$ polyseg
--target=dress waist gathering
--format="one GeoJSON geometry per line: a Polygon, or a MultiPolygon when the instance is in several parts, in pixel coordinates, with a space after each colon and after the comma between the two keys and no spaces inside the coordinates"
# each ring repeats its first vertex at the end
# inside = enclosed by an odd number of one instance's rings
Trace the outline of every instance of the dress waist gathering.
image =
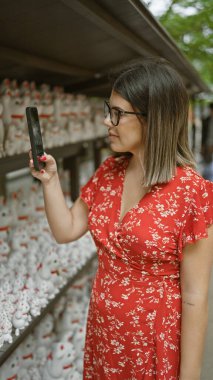
{"type": "Polygon", "coordinates": [[[107,249],[103,247],[98,249],[98,257],[99,263],[98,270],[104,277],[108,276],[117,281],[123,281],[124,278],[131,280],[132,283],[144,285],[148,283],[158,286],[179,286],[180,280],[180,267],[179,262],[169,262],[162,261],[161,266],[159,259],[155,261],[144,258],[140,262],[132,260],[128,260],[124,254],[124,256],[118,255],[114,252],[107,249]],[[162,266],[162,269],[159,267],[162,266]]]}

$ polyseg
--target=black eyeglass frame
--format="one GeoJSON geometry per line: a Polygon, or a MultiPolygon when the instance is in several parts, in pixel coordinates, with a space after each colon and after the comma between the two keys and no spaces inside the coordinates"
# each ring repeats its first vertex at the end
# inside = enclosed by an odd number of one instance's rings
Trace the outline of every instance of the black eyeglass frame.
{"type": "Polygon", "coordinates": [[[113,125],[116,126],[118,125],[120,121],[120,117],[123,115],[128,114],[132,114],[136,115],[147,116],[147,114],[146,113],[136,112],[127,111],[121,110],[115,107],[110,107],[109,103],[106,99],[104,102],[104,114],[105,118],[109,115],[108,114],[110,115],[110,120],[113,125]],[[116,110],[118,112],[117,123],[114,123],[112,119],[111,111],[112,109],[116,110]],[[106,106],[107,106],[107,110],[108,112],[105,111],[106,110],[106,106]]]}

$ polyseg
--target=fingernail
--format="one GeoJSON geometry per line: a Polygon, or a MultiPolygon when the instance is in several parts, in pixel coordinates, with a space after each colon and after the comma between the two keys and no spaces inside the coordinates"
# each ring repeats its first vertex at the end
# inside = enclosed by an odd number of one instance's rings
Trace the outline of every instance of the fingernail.
{"type": "Polygon", "coordinates": [[[40,171],[41,174],[44,174],[45,172],[42,168],[40,171]]]}
{"type": "Polygon", "coordinates": [[[33,160],[31,158],[30,160],[30,164],[33,164],[33,160]]]}

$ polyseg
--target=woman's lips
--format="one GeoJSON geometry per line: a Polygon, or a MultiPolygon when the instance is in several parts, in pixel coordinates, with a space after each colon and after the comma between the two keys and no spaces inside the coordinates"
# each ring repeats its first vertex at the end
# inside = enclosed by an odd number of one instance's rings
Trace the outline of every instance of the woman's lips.
{"type": "Polygon", "coordinates": [[[118,137],[117,135],[113,134],[109,134],[109,138],[118,137]]]}

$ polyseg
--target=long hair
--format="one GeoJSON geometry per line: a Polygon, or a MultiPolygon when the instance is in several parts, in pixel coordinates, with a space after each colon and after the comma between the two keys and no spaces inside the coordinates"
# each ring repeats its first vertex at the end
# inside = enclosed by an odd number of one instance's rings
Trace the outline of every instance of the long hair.
{"type": "Polygon", "coordinates": [[[143,157],[144,185],[148,186],[169,181],[175,173],[177,166],[195,166],[195,162],[188,143],[188,117],[189,101],[187,92],[183,82],[180,76],[177,72],[166,60],[159,58],[149,58],[141,61],[125,65],[116,72],[111,72],[110,77],[113,82],[112,89],[120,95],[132,105],[133,109],[146,114],[146,124],[142,123],[143,133],[143,157]]]}

